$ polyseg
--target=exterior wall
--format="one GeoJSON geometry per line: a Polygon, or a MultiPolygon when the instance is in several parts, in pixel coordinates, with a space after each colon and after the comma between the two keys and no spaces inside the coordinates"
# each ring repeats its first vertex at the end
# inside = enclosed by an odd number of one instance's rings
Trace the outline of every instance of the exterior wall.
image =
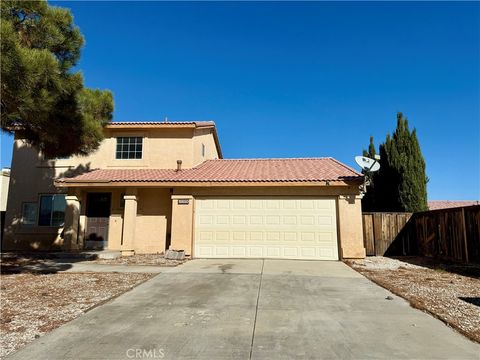
{"type": "Polygon", "coordinates": [[[194,198],[190,195],[172,195],[172,224],[171,243],[170,248],[174,250],[184,250],[186,255],[192,255],[193,231],[194,198]],[[178,201],[184,201],[188,199],[188,204],[182,204],[178,201]]]}
{"type": "Polygon", "coordinates": [[[193,162],[194,166],[199,164],[208,159],[218,159],[219,155],[217,149],[214,138],[212,134],[213,129],[207,129],[196,129],[193,144],[193,162]],[[202,144],[205,149],[205,153],[202,155],[202,144]]]}
{"type": "Polygon", "coordinates": [[[73,156],[70,158],[44,162],[44,165],[54,166],[57,168],[68,168],[72,174],[79,173],[86,170],[100,168],[176,168],[177,164],[177,160],[182,160],[182,166],[185,168],[190,168],[196,165],[193,158],[194,129],[186,128],[177,129],[173,128],[171,129],[108,129],[105,133],[105,137],[100,146],[96,151],[85,157],[81,156],[73,156]],[[143,148],[142,159],[115,159],[116,142],[116,138],[121,136],[134,136],[143,137],[143,148]]]}
{"type": "MultiPolygon", "coordinates": [[[[56,188],[53,183],[54,178],[76,175],[94,168],[176,168],[178,160],[182,160],[182,168],[192,168],[207,159],[219,158],[211,129],[177,128],[156,128],[116,129],[105,129],[105,138],[98,149],[87,157],[75,156],[66,159],[46,160],[33,148],[17,137],[14,142],[11,175],[11,185],[5,220],[5,230],[2,248],[6,250],[59,250],[63,247],[62,227],[24,226],[21,222],[23,202],[36,202],[38,207],[40,194],[63,193],[67,190],[56,188]],[[144,136],[142,159],[116,160],[115,156],[116,136],[144,136]],[[205,157],[201,157],[201,143],[205,143],[207,150],[205,157]],[[197,136],[202,140],[197,140],[197,136]]],[[[120,250],[123,222],[123,210],[118,207],[122,190],[114,190],[112,194],[112,213],[109,224],[109,247],[120,250]]],[[[78,194],[81,203],[79,231],[79,239],[83,244],[83,236],[86,223],[84,199],[84,191],[78,194]]],[[[158,224],[148,215],[142,215],[140,222],[146,223],[140,229],[149,229],[158,225],[164,227],[169,234],[168,223],[158,224]]],[[[158,247],[151,244],[140,250],[145,251],[158,247]]],[[[140,230],[139,236],[143,237],[150,230],[140,230]]]]}
{"type": "Polygon", "coordinates": [[[62,167],[54,168],[45,163],[38,154],[38,152],[21,140],[15,138],[12,161],[11,177],[4,232],[4,238],[2,241],[2,248],[5,250],[40,250],[61,249],[63,242],[61,238],[62,228],[57,227],[35,226],[29,226],[21,224],[22,208],[23,202],[34,202],[38,204],[40,194],[52,194],[61,193],[65,192],[54,187],[53,179],[67,169],[62,167]]]}
{"type": "Polygon", "coordinates": [[[363,235],[361,207],[358,187],[332,187],[301,188],[284,187],[274,188],[257,188],[253,187],[233,188],[174,188],[172,198],[172,221],[173,227],[172,231],[171,248],[177,250],[185,250],[186,254],[195,256],[193,250],[194,208],[195,210],[194,198],[201,196],[336,196],[337,200],[337,223],[340,254],[340,258],[365,258],[365,251],[363,243],[363,235]],[[190,205],[178,205],[178,199],[187,199],[191,195],[190,205]]]}
{"type": "Polygon", "coordinates": [[[338,197],[338,219],[340,240],[340,250],[342,258],[363,258],[366,256],[366,252],[363,241],[363,227],[361,205],[361,197],[353,195],[342,195],[338,197]]]}
{"type": "Polygon", "coordinates": [[[135,253],[164,253],[166,246],[167,240],[170,234],[172,209],[169,189],[140,189],[138,192],[138,205],[136,221],[136,226],[134,246],[135,253]]]}

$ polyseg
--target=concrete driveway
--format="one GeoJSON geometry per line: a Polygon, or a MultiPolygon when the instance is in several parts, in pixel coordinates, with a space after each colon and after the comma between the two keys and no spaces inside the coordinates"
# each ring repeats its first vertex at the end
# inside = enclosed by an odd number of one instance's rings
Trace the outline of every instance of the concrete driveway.
{"type": "Polygon", "coordinates": [[[429,315],[411,308],[406,302],[374,284],[340,262],[289,261],[285,260],[193,260],[179,267],[170,269],[131,291],[48,334],[10,357],[12,359],[261,359],[286,359],[297,358],[320,359],[479,359],[480,345],[473,343],[429,315]],[[384,299],[390,295],[394,300],[384,299]]]}

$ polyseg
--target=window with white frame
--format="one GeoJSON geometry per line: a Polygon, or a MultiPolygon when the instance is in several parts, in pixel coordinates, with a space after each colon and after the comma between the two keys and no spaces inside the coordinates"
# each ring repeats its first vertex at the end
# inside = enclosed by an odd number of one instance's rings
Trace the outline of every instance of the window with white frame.
{"type": "Polygon", "coordinates": [[[50,195],[41,195],[38,216],[38,226],[63,226],[64,222],[65,214],[66,202],[64,194],[54,194],[50,195]]]}
{"type": "Polygon", "coordinates": [[[142,159],[143,143],[143,137],[117,137],[116,150],[116,159],[142,159]]]}
{"type": "Polygon", "coordinates": [[[25,225],[32,226],[36,224],[37,210],[37,203],[33,202],[22,203],[22,224],[25,225]]]}

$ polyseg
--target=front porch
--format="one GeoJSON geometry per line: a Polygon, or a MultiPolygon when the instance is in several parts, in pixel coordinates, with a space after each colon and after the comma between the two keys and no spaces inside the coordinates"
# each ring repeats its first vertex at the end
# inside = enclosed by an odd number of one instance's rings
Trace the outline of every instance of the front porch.
{"type": "Polygon", "coordinates": [[[178,204],[177,197],[173,195],[173,188],[136,188],[132,187],[92,188],[88,187],[82,188],[70,188],[66,201],[63,250],[67,251],[91,249],[100,249],[121,251],[122,255],[126,256],[135,254],[162,253],[171,246],[172,232],[172,215],[176,215],[179,220],[179,224],[173,224],[173,228],[191,225],[188,220],[183,224],[182,209],[178,210],[175,205],[178,204]]]}

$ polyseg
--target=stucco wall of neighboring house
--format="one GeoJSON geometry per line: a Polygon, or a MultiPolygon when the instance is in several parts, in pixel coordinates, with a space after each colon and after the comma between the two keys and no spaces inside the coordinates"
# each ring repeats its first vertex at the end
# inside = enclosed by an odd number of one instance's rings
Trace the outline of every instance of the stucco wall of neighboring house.
{"type": "MultiPolygon", "coordinates": [[[[45,160],[39,152],[17,137],[14,141],[11,175],[11,186],[7,204],[7,211],[5,221],[5,231],[2,243],[3,248],[7,250],[21,249],[19,250],[37,249],[46,250],[61,249],[63,243],[61,237],[63,227],[47,227],[35,225],[24,226],[21,221],[22,213],[22,203],[29,202],[38,203],[40,194],[65,193],[66,189],[59,189],[54,186],[53,180],[58,177],[73,176],[95,168],[176,168],[178,160],[182,160],[182,168],[192,168],[207,159],[219,158],[213,135],[209,129],[198,129],[198,135],[203,140],[196,140],[197,134],[194,128],[142,128],[137,130],[127,129],[105,129],[105,138],[97,150],[88,156],[74,156],[65,159],[45,160]],[[144,136],[142,160],[115,160],[116,136],[144,136]],[[201,152],[201,142],[207,143],[208,151],[203,159],[198,156],[201,152]]],[[[120,192],[113,194],[112,214],[109,224],[109,243],[114,249],[120,246],[123,210],[115,207],[115,202],[120,196],[120,192]]],[[[141,222],[146,224],[139,229],[148,229],[157,224],[149,215],[143,215],[141,222]]],[[[85,206],[81,206],[80,229],[86,227],[85,206]]],[[[147,234],[149,230],[145,233],[139,230],[141,236],[147,234]]],[[[152,249],[151,244],[144,249],[152,249]]]]}
{"type": "Polygon", "coordinates": [[[2,169],[0,180],[0,212],[2,212],[6,211],[7,205],[8,194],[10,178],[10,170],[8,169],[2,169]]]}
{"type": "Polygon", "coordinates": [[[337,216],[339,249],[341,258],[365,258],[365,251],[363,243],[363,227],[359,191],[358,187],[344,187],[326,186],[324,187],[270,187],[266,188],[250,187],[224,188],[174,188],[172,198],[172,228],[171,249],[185,250],[186,254],[195,256],[193,252],[194,220],[195,197],[216,196],[329,196],[337,197],[337,216]],[[186,199],[191,194],[191,200],[189,205],[182,205],[178,203],[178,199],[186,199]]]}

